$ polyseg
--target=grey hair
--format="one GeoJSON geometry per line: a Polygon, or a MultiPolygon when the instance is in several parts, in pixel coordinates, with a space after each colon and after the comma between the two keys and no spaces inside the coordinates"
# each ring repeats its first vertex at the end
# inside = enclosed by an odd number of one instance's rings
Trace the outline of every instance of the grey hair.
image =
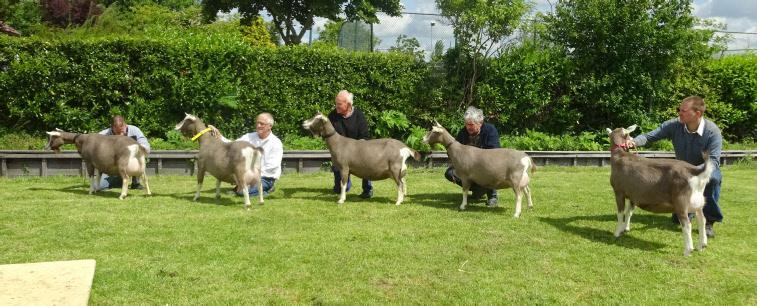
{"type": "Polygon", "coordinates": [[[273,115],[267,112],[262,112],[264,113],[261,113],[257,116],[263,116],[267,118],[269,124],[270,124],[272,128],[274,124],[274,120],[273,115]]]}
{"type": "Polygon", "coordinates": [[[345,94],[346,96],[345,95],[348,104],[352,105],[353,104],[354,94],[346,90],[341,90],[338,94],[338,96],[345,94]]]}
{"type": "Polygon", "coordinates": [[[476,123],[483,123],[484,119],[483,111],[473,106],[469,106],[466,110],[464,114],[464,119],[467,123],[467,121],[472,121],[476,123]]]}

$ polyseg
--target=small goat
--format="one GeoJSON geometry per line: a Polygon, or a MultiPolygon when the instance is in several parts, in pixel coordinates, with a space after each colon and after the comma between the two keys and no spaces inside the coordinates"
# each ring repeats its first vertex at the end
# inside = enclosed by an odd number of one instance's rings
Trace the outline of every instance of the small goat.
{"type": "Polygon", "coordinates": [[[313,133],[313,135],[323,137],[330,152],[332,164],[341,171],[341,191],[338,203],[343,204],[346,198],[346,192],[347,182],[351,173],[363,179],[382,180],[390,177],[397,183],[398,195],[395,205],[401,205],[407,192],[406,181],[407,167],[405,163],[407,159],[412,156],[415,160],[420,160],[420,154],[399,141],[394,139],[356,140],[339,135],[327,117],[318,112],[314,117],[303,122],[302,126],[313,133]]]}
{"type": "Polygon", "coordinates": [[[220,140],[217,130],[207,126],[198,118],[187,113],[185,118],[174,127],[186,137],[190,137],[194,140],[198,138],[200,147],[197,160],[197,190],[194,197],[195,201],[199,198],[206,170],[217,179],[216,186],[216,198],[220,198],[220,182],[234,183],[243,192],[245,209],[250,209],[249,187],[257,185],[259,193],[259,204],[264,203],[261,179],[261,161],[263,152],[261,148],[256,147],[247,142],[239,141],[225,143],[220,140]]]}
{"type": "Polygon", "coordinates": [[[458,141],[443,127],[439,123],[435,122],[434,126],[424,137],[423,141],[431,145],[439,143],[446,147],[448,156],[457,176],[462,180],[463,199],[459,209],[464,210],[467,205],[467,195],[472,183],[488,188],[497,189],[512,187],[516,197],[516,204],[514,217],[520,217],[522,197],[525,192],[530,210],[533,206],[529,184],[530,179],[529,171],[533,171],[535,167],[530,157],[523,152],[515,150],[502,148],[490,149],[483,149],[462,144],[458,141]]]}
{"type": "Polygon", "coordinates": [[[122,189],[119,199],[124,199],[127,195],[130,176],[140,176],[144,183],[147,196],[151,194],[146,174],[146,150],[133,139],[126,136],[108,136],[97,134],[78,134],[57,130],[47,133],[50,137],[45,149],[52,150],[58,153],[60,147],[64,144],[74,144],[82,158],[86,163],[88,175],[90,179],[90,189],[89,194],[96,192],[99,188],[102,173],[112,176],[120,176],[123,181],[122,189]]]}
{"type": "Polygon", "coordinates": [[[707,237],[705,231],[705,218],[702,210],[705,203],[703,192],[715,167],[704,152],[705,164],[697,167],[681,160],[656,160],[644,158],[634,154],[626,152],[630,139],[629,134],[636,129],[636,124],[626,128],[617,128],[613,130],[607,129],[612,144],[611,151],[611,175],[610,180],[615,196],[617,207],[617,218],[618,222],[614,236],[619,237],[625,232],[630,231],[630,221],[635,205],[650,212],[661,213],[675,212],[681,225],[684,243],[684,256],[689,256],[693,248],[691,233],[691,223],[688,216],[689,212],[694,211],[699,225],[699,250],[705,249],[707,242],[707,237]],[[631,202],[626,206],[626,197],[631,202]]]}

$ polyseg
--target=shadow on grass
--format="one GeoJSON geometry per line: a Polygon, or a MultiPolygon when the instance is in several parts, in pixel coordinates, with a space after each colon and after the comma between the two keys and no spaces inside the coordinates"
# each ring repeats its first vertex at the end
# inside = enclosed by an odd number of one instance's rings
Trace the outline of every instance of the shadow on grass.
{"type": "MultiPolygon", "coordinates": [[[[282,193],[281,197],[285,199],[302,199],[326,201],[336,203],[339,197],[339,193],[333,193],[332,188],[318,188],[296,187],[288,187],[278,188],[276,189],[282,193]]],[[[365,203],[388,204],[394,205],[396,201],[396,193],[389,197],[375,196],[369,199],[364,199],[359,196],[360,192],[353,189],[347,192],[345,203],[365,203]]],[[[404,201],[408,201],[407,196],[404,201]]]]}
{"type": "MultiPolygon", "coordinates": [[[[462,193],[417,193],[415,194],[410,194],[406,196],[406,202],[408,199],[411,203],[429,207],[459,211],[459,207],[462,202],[462,193]]],[[[460,211],[463,212],[469,211],[476,212],[488,212],[505,213],[506,209],[502,207],[503,203],[499,202],[499,206],[493,208],[486,206],[486,196],[474,201],[469,198],[465,211],[460,211]]]]}
{"type": "MultiPolygon", "coordinates": [[[[632,236],[632,232],[653,229],[658,229],[667,230],[680,233],[680,229],[675,225],[671,224],[670,218],[662,215],[634,215],[631,220],[631,232],[623,234],[619,239],[613,236],[617,220],[616,215],[577,216],[564,218],[556,218],[540,217],[539,220],[543,222],[551,225],[564,232],[576,235],[591,241],[628,248],[649,251],[654,251],[665,247],[667,245],[656,242],[643,240],[632,236]],[[607,229],[598,229],[587,226],[583,226],[572,224],[578,221],[607,222],[610,224],[607,229]]],[[[671,236],[671,239],[681,239],[679,235],[671,236]]]]}

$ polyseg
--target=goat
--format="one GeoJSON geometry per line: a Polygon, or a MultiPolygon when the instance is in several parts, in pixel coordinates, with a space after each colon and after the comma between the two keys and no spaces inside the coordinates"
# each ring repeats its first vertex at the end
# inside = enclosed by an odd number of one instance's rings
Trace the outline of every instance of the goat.
{"type": "Polygon", "coordinates": [[[259,193],[259,205],[264,203],[261,179],[261,162],[263,150],[246,142],[238,141],[226,143],[220,140],[217,129],[207,126],[196,116],[186,114],[185,118],[174,127],[186,137],[193,137],[192,140],[198,139],[200,147],[197,160],[197,189],[193,200],[195,201],[199,198],[206,170],[216,178],[216,199],[220,198],[220,182],[234,183],[243,192],[245,209],[250,210],[249,186],[257,185],[259,193]]]}
{"type": "Polygon", "coordinates": [[[411,149],[398,140],[392,139],[357,140],[345,137],[337,133],[328,118],[318,111],[315,116],[303,122],[302,127],[308,130],[315,136],[319,136],[323,138],[331,155],[332,164],[341,171],[341,191],[337,204],[343,204],[346,199],[346,188],[350,173],[363,179],[376,180],[382,180],[391,177],[397,185],[397,200],[395,205],[401,205],[407,192],[406,181],[407,167],[406,162],[407,158],[412,156],[415,160],[420,160],[420,154],[416,151],[411,149]]]}
{"type": "Polygon", "coordinates": [[[519,218],[521,211],[522,196],[525,192],[530,210],[533,206],[529,184],[530,179],[529,171],[533,172],[535,166],[529,156],[523,152],[515,150],[503,148],[483,149],[462,144],[456,140],[448,131],[436,121],[431,130],[424,136],[423,141],[429,145],[440,144],[446,147],[449,160],[455,170],[456,175],[462,180],[463,199],[459,209],[464,210],[467,205],[467,195],[472,183],[488,188],[497,189],[511,187],[515,193],[516,203],[514,217],[519,218]]]}
{"type": "Polygon", "coordinates": [[[655,160],[644,158],[626,151],[630,140],[629,134],[636,129],[636,124],[626,128],[607,129],[611,144],[611,171],[610,182],[614,192],[617,206],[617,218],[618,222],[614,235],[617,239],[625,232],[630,231],[630,220],[635,206],[654,213],[664,213],[675,212],[681,225],[684,243],[684,256],[689,256],[693,248],[691,233],[691,223],[687,213],[694,210],[699,227],[699,250],[703,250],[707,244],[707,237],[705,231],[705,218],[703,212],[705,201],[703,194],[706,185],[714,169],[714,164],[704,152],[705,165],[694,166],[684,161],[676,160],[655,160]],[[630,203],[626,206],[626,197],[630,203]]]}
{"type": "Polygon", "coordinates": [[[124,199],[127,195],[130,176],[140,176],[145,186],[146,194],[151,195],[146,173],[146,150],[130,137],[117,135],[108,136],[97,134],[79,134],[56,130],[47,133],[50,137],[45,149],[52,150],[58,153],[62,144],[74,144],[85,163],[90,181],[89,195],[98,191],[102,173],[112,176],[120,176],[123,181],[122,189],[119,199],[124,199]]]}

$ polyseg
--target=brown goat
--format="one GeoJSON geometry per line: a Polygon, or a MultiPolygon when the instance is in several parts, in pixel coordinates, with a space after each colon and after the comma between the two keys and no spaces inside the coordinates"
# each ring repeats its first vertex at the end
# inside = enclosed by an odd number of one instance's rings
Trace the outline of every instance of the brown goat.
{"type": "Polygon", "coordinates": [[[420,154],[399,141],[394,139],[355,140],[338,134],[327,117],[318,112],[314,117],[303,122],[302,126],[313,133],[313,135],[323,137],[330,152],[333,165],[341,171],[341,191],[338,204],[343,204],[346,198],[346,186],[351,173],[360,178],[374,180],[382,180],[390,177],[396,182],[398,190],[397,205],[402,203],[407,192],[406,181],[407,167],[405,163],[409,156],[420,161],[420,154]]]}
{"type": "Polygon", "coordinates": [[[130,137],[117,135],[108,136],[97,134],[77,134],[59,130],[46,133],[51,137],[45,148],[57,152],[63,144],[74,144],[85,163],[90,181],[90,194],[98,191],[102,173],[112,176],[120,176],[123,181],[122,189],[119,199],[124,199],[127,195],[130,176],[140,176],[145,186],[146,194],[151,195],[146,173],[146,150],[130,137]]]}
{"type": "Polygon", "coordinates": [[[176,130],[180,131],[184,136],[198,138],[200,146],[197,161],[197,190],[194,197],[195,201],[199,198],[206,170],[216,178],[216,198],[220,198],[220,182],[234,183],[243,192],[245,209],[250,209],[249,187],[257,185],[260,205],[264,203],[261,179],[261,162],[263,150],[243,141],[225,143],[219,139],[218,131],[212,127],[208,127],[196,116],[186,114],[185,118],[175,126],[176,130]]]}
{"type": "Polygon", "coordinates": [[[617,207],[617,218],[618,222],[614,236],[619,237],[625,232],[630,231],[630,220],[635,206],[654,213],[666,213],[675,212],[681,225],[684,243],[684,256],[688,256],[693,249],[693,243],[691,235],[691,223],[687,213],[694,211],[699,227],[699,251],[707,246],[707,237],[705,231],[705,218],[702,210],[705,203],[703,192],[715,167],[704,152],[705,165],[694,166],[684,161],[676,160],[656,160],[644,158],[626,151],[630,140],[629,134],[636,129],[636,124],[626,129],[618,128],[613,130],[607,129],[612,144],[611,151],[611,175],[610,180],[615,196],[617,207]],[[626,197],[630,203],[626,206],[626,197]]]}
{"type": "Polygon", "coordinates": [[[455,170],[456,175],[462,180],[463,200],[459,209],[464,210],[467,204],[467,195],[472,183],[491,189],[513,188],[516,198],[514,217],[518,218],[521,212],[522,196],[526,195],[529,209],[533,207],[529,184],[530,180],[529,171],[533,171],[535,167],[530,157],[523,152],[506,148],[484,149],[459,143],[441,124],[435,122],[434,126],[424,137],[423,141],[431,145],[440,143],[446,147],[449,160],[455,170]]]}

